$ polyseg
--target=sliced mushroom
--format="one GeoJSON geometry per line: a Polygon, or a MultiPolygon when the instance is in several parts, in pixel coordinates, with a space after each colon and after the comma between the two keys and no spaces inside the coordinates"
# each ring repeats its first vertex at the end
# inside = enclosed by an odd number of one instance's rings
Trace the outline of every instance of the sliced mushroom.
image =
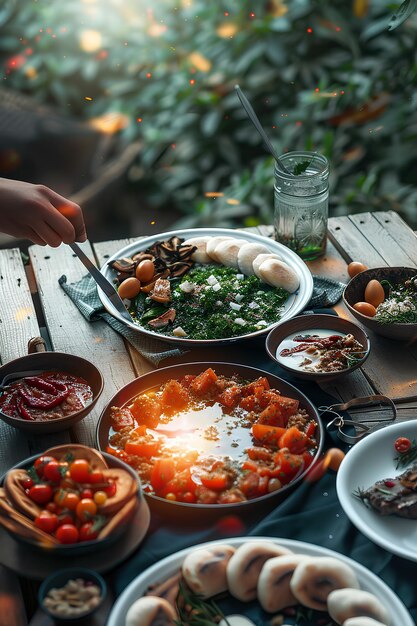
{"type": "Polygon", "coordinates": [[[135,271],[135,267],[136,265],[132,258],[128,257],[123,257],[110,262],[109,263],[110,267],[111,267],[118,272],[125,273],[129,274],[135,271]]]}
{"type": "Polygon", "coordinates": [[[177,617],[176,613],[171,605],[164,599],[152,596],[143,596],[132,604],[126,615],[125,626],[175,626],[175,621],[177,617]]]}
{"type": "Polygon", "coordinates": [[[169,280],[161,278],[158,278],[155,283],[153,290],[150,296],[151,299],[157,302],[162,303],[168,303],[171,299],[171,289],[169,280]]]}
{"type": "Polygon", "coordinates": [[[359,617],[356,617],[350,618],[343,623],[343,626],[386,626],[383,623],[372,618],[371,618],[363,616],[359,617]]]}
{"type": "Polygon", "coordinates": [[[313,559],[309,559],[301,562],[296,568],[291,579],[290,586],[294,595],[300,603],[309,608],[325,611],[327,607],[327,598],[332,591],[346,587],[359,589],[359,584],[355,574],[350,566],[336,558],[332,557],[318,557],[313,559]]]}
{"type": "Polygon", "coordinates": [[[249,601],[255,599],[257,594],[257,585],[259,576],[264,563],[270,558],[286,554],[291,554],[291,551],[284,547],[271,542],[250,541],[241,545],[236,551],[230,560],[227,567],[227,576],[229,591],[235,597],[243,601],[249,601]]]}
{"type": "Polygon", "coordinates": [[[178,572],[165,581],[164,582],[152,585],[148,589],[146,595],[156,596],[162,598],[166,600],[174,607],[176,606],[176,600],[178,595],[179,589],[179,583],[181,574],[178,572]]]}
{"type": "Polygon", "coordinates": [[[135,254],[132,258],[132,259],[135,263],[139,263],[143,260],[152,260],[152,261],[156,258],[150,253],[145,252],[147,251],[143,251],[135,254]]]}
{"type": "Polygon", "coordinates": [[[155,329],[163,328],[174,322],[176,315],[176,310],[172,308],[167,311],[158,317],[153,319],[148,322],[148,325],[155,329]]]}
{"type": "Polygon", "coordinates": [[[179,277],[183,276],[192,267],[192,263],[190,262],[179,261],[174,263],[169,266],[170,272],[170,274],[172,278],[179,277]]]}
{"type": "Polygon", "coordinates": [[[226,570],[227,564],[235,551],[234,547],[227,545],[220,544],[191,551],[184,560],[182,567],[182,573],[184,578],[191,590],[205,598],[211,597],[226,590],[228,586],[226,574],[226,570]]]}
{"type": "Polygon", "coordinates": [[[275,557],[267,560],[262,569],[258,580],[257,591],[258,598],[261,605],[264,610],[272,613],[297,604],[297,600],[291,590],[290,583],[293,573],[298,564],[309,557],[301,554],[290,554],[275,557]]]}
{"type": "Polygon", "coordinates": [[[368,617],[376,620],[385,625],[391,624],[388,611],[376,596],[366,591],[355,588],[343,588],[331,592],[328,597],[327,602],[327,609],[330,616],[337,624],[342,625],[350,618],[359,617],[368,617]]]}

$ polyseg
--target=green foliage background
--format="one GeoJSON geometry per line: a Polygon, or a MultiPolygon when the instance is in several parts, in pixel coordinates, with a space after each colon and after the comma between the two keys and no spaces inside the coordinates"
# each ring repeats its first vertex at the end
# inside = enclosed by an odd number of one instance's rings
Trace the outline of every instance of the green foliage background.
{"type": "Polygon", "coordinates": [[[85,119],[107,112],[126,113],[130,122],[124,132],[127,139],[142,138],[144,147],[139,163],[130,169],[130,184],[138,186],[152,208],[176,206],[183,214],[182,226],[271,223],[273,208],[273,164],[242,109],[233,88],[238,82],[252,103],[278,151],[313,149],[324,153],[331,161],[331,214],[394,208],[417,227],[417,150],[417,24],[415,12],[395,30],[388,30],[389,19],[402,3],[383,0],[258,0],[252,3],[247,0],[160,0],[151,3],[145,0],[26,0],[5,0],[0,11],[0,55],[6,86],[59,106],[63,112],[85,119]],[[84,30],[93,30],[101,34],[100,48],[88,53],[79,44],[84,30]],[[210,192],[221,192],[223,197],[205,197],[210,192]]]}

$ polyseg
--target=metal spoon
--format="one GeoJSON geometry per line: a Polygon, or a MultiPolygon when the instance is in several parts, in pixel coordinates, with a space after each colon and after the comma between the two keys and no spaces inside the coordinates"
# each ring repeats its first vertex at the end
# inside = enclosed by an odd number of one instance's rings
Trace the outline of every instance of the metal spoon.
{"type": "Polygon", "coordinates": [[[261,136],[268,150],[277,162],[280,168],[286,173],[292,175],[292,174],[286,167],[283,163],[265,132],[251,104],[242,91],[239,85],[235,85],[235,89],[242,105],[246,112],[249,118],[261,136]]]}
{"type": "Polygon", "coordinates": [[[109,299],[120,315],[124,317],[124,319],[130,322],[134,322],[114,287],[101,273],[76,243],[70,244],[70,246],[73,251],[78,257],[92,276],[98,285],[103,291],[109,299]]]}

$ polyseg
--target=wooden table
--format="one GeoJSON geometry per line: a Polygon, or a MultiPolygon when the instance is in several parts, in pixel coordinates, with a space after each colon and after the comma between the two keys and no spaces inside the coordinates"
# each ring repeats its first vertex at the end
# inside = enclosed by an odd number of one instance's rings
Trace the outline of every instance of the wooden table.
{"type": "MultiPolygon", "coordinates": [[[[136,377],[151,370],[153,366],[140,355],[104,322],[87,323],[58,284],[58,278],[65,273],[69,282],[78,281],[86,271],[67,245],[56,249],[32,246],[30,250],[30,263],[24,267],[19,249],[0,250],[0,355],[2,364],[26,354],[28,339],[43,334],[54,350],[75,354],[93,361],[102,371],[105,381],[105,389],[96,406],[86,418],[70,431],[41,437],[29,437],[4,423],[0,423],[0,475],[17,462],[58,443],[75,442],[95,446],[95,426],[102,409],[118,389],[136,377]]],[[[417,239],[414,233],[395,212],[378,212],[331,218],[329,222],[329,239],[326,256],[308,264],[313,274],[329,277],[345,282],[349,281],[345,265],[352,260],[360,261],[370,267],[385,266],[400,266],[417,267],[417,239]]],[[[386,339],[369,331],[372,346],[371,353],[363,368],[324,386],[326,391],[342,401],[374,393],[380,393],[394,398],[415,397],[399,405],[398,419],[409,419],[415,416],[417,401],[417,378],[414,373],[417,354],[417,343],[409,345],[386,339]]],[[[114,252],[134,240],[127,239],[93,244],[83,243],[83,250],[101,267],[114,252]]],[[[180,361],[217,360],[226,358],[211,350],[191,350],[180,361]]],[[[239,344],[227,349],[227,360],[250,364],[250,353],[239,344]]],[[[0,569],[0,589],[2,574],[10,589],[9,593],[19,605],[17,588],[13,588],[13,578],[0,569]]],[[[350,318],[341,300],[335,308],[342,317],[350,318]]],[[[271,235],[271,227],[258,227],[256,231],[267,236],[271,235]]],[[[18,617],[16,622],[7,621],[7,626],[25,623],[18,617]]],[[[357,412],[356,419],[366,419],[366,413],[357,412]]],[[[0,626],[2,626],[2,598],[0,594],[0,626]]],[[[166,366],[175,363],[174,358],[163,362],[166,366]]]]}

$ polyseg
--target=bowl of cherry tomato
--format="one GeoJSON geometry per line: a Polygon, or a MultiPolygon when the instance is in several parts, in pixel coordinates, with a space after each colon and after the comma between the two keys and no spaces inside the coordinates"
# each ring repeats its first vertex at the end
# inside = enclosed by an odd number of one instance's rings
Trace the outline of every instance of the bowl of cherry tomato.
{"type": "Polygon", "coordinates": [[[60,554],[74,555],[96,550],[113,542],[120,536],[142,502],[142,490],[137,474],[121,460],[107,453],[102,454],[86,446],[69,444],[49,449],[45,453],[30,457],[7,472],[1,482],[2,487],[0,501],[0,521],[14,538],[40,548],[56,551],[60,554]]]}

